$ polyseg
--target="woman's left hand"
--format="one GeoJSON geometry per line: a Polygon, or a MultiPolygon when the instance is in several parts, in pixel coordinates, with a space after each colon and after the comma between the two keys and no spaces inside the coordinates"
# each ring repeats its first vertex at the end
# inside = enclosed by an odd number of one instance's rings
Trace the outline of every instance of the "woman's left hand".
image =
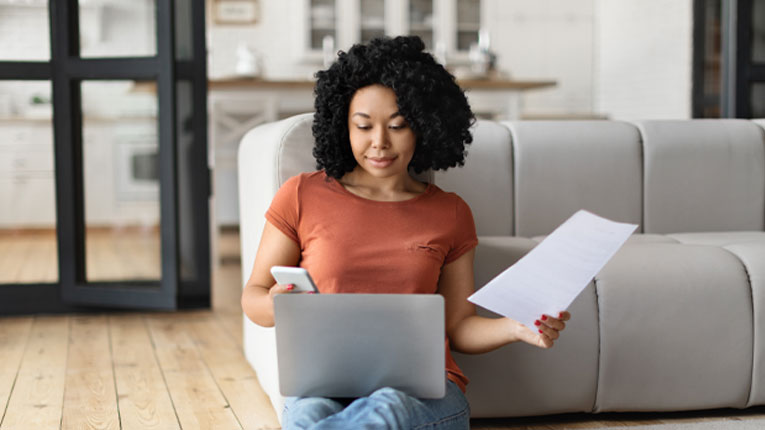
{"type": "Polygon", "coordinates": [[[569,312],[565,311],[559,313],[557,318],[547,315],[542,315],[535,323],[536,333],[527,327],[521,325],[521,333],[520,337],[522,341],[546,349],[551,348],[559,337],[561,331],[565,330],[565,321],[570,320],[571,316],[569,312]]]}

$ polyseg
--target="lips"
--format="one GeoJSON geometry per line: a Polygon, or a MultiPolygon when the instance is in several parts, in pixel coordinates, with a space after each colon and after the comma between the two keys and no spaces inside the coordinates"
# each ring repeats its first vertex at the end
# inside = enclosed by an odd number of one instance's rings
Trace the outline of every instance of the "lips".
{"type": "Polygon", "coordinates": [[[367,157],[367,161],[374,167],[380,168],[384,168],[390,166],[394,162],[397,157],[393,156],[394,157],[367,157]]]}

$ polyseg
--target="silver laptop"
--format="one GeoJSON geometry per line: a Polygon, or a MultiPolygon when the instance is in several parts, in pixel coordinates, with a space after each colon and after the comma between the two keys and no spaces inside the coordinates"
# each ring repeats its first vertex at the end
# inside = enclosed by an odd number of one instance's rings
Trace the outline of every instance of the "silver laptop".
{"type": "Polygon", "coordinates": [[[441,295],[391,294],[279,294],[274,299],[276,341],[281,395],[288,396],[354,397],[366,396],[383,387],[392,387],[418,398],[442,398],[445,394],[445,336],[444,301],[441,295]]]}

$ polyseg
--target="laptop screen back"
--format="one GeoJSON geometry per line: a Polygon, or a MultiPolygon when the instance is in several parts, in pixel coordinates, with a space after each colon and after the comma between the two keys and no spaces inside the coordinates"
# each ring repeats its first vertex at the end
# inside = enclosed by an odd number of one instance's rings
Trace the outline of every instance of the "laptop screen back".
{"type": "Polygon", "coordinates": [[[418,398],[442,398],[445,394],[445,334],[444,301],[441,295],[391,294],[279,294],[274,299],[276,340],[281,395],[289,396],[354,397],[366,396],[383,387],[396,388],[418,398]]]}

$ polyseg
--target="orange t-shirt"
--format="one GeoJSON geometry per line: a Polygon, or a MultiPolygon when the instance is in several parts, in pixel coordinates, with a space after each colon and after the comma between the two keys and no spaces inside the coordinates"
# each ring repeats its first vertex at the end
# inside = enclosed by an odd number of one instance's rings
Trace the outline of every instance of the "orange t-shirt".
{"type": "MultiPolygon", "coordinates": [[[[308,270],[321,293],[353,293],[436,294],[442,267],[476,246],[478,242],[473,219],[469,206],[456,194],[445,192],[431,183],[423,193],[409,200],[394,202],[385,202],[366,199],[349,192],[336,180],[327,176],[322,170],[292,177],[278,190],[266,215],[267,220],[299,245],[301,252],[300,266],[308,270]]],[[[446,338],[446,375],[464,391],[468,381],[452,358],[446,338]]]]}

